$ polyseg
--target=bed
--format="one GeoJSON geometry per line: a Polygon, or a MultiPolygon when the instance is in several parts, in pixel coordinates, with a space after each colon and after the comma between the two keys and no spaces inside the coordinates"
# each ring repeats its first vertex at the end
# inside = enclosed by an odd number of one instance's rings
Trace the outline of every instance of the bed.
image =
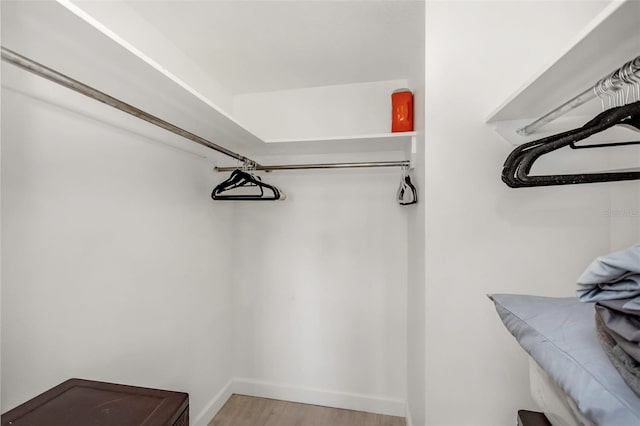
{"type": "Polygon", "coordinates": [[[596,333],[594,304],[582,303],[576,298],[556,298],[524,295],[496,294],[490,296],[503,323],[530,357],[531,393],[553,426],[581,425],[624,426],[640,425],[640,399],[624,381],[603,350],[596,333]]]}

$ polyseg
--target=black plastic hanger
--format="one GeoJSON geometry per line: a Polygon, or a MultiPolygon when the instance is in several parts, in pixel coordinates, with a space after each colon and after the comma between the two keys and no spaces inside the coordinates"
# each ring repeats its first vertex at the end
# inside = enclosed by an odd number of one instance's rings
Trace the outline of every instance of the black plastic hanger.
{"type": "Polygon", "coordinates": [[[215,200],[251,200],[255,201],[264,200],[277,200],[281,199],[281,193],[276,187],[262,182],[260,178],[242,170],[236,169],[230,174],[229,178],[217,185],[213,190],[211,196],[215,200]],[[228,193],[224,193],[240,188],[249,188],[254,187],[259,193],[253,194],[249,194],[242,192],[238,194],[228,193]]]}
{"type": "Polygon", "coordinates": [[[408,167],[403,169],[403,174],[399,188],[397,192],[397,199],[400,205],[409,205],[417,203],[417,191],[414,185],[412,184],[408,169],[408,167]]]}
{"type": "MultiPolygon", "coordinates": [[[[627,125],[640,130],[640,102],[635,102],[630,104],[609,109],[599,114],[582,127],[521,145],[512,151],[504,163],[502,174],[502,180],[509,186],[514,188],[525,187],[602,182],[640,179],[640,171],[620,171],[557,175],[529,175],[534,162],[543,155],[567,146],[574,148],[582,148],[574,144],[615,125],[627,125]]],[[[615,143],[586,145],[587,148],[595,148],[634,144],[640,142],[613,142],[615,143]]]]}

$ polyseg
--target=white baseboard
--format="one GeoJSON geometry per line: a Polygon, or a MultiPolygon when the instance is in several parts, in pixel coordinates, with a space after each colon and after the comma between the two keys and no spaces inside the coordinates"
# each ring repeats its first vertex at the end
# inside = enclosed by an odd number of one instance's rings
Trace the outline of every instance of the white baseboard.
{"type": "Polygon", "coordinates": [[[195,418],[192,424],[196,426],[206,426],[233,394],[238,394],[303,403],[368,412],[387,415],[405,417],[407,426],[412,426],[408,404],[403,400],[392,398],[360,394],[315,389],[243,378],[233,378],[221,389],[195,418]]]}
{"type": "Polygon", "coordinates": [[[405,420],[406,426],[413,426],[412,418],[411,417],[410,410],[408,402],[407,402],[405,406],[405,420]]]}
{"type": "Polygon", "coordinates": [[[218,412],[230,397],[233,393],[232,390],[234,379],[230,379],[227,383],[212,399],[205,407],[195,418],[191,424],[194,426],[207,426],[211,420],[218,412]]]}
{"type": "Polygon", "coordinates": [[[331,407],[369,412],[380,414],[404,417],[407,409],[405,401],[399,399],[335,391],[315,389],[268,382],[244,378],[235,378],[231,387],[232,393],[311,404],[331,407]]]}

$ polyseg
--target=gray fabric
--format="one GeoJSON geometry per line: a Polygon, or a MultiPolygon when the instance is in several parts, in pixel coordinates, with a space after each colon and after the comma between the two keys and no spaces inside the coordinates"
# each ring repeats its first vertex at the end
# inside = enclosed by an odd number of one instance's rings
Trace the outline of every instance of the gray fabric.
{"type": "Polygon", "coordinates": [[[617,345],[636,361],[640,362],[640,313],[636,311],[625,309],[624,306],[627,300],[621,300],[600,302],[595,305],[596,310],[603,327],[607,330],[608,334],[614,339],[617,345]]]}
{"type": "Polygon", "coordinates": [[[624,381],[603,350],[596,334],[594,318],[594,306],[590,304],[580,303],[577,298],[556,298],[520,295],[496,294],[490,296],[500,317],[507,328],[525,350],[552,378],[560,387],[576,404],[580,412],[591,421],[602,426],[640,425],[640,399],[624,381]]]}
{"type": "Polygon", "coordinates": [[[618,371],[623,379],[636,394],[640,396],[640,363],[626,353],[617,343],[617,339],[610,335],[599,312],[597,310],[595,317],[597,335],[606,355],[607,355],[614,366],[618,371]]]}
{"type": "Polygon", "coordinates": [[[636,244],[630,248],[599,257],[588,267],[578,279],[577,283],[578,287],[577,294],[580,300],[584,302],[592,302],[608,300],[633,298],[626,306],[630,309],[640,309],[640,272],[640,244],[636,244]]]}
{"type": "Polygon", "coordinates": [[[621,313],[631,315],[636,317],[640,320],[640,313],[638,310],[628,306],[630,301],[635,299],[611,299],[613,300],[598,301],[597,304],[617,311],[621,313]]]}

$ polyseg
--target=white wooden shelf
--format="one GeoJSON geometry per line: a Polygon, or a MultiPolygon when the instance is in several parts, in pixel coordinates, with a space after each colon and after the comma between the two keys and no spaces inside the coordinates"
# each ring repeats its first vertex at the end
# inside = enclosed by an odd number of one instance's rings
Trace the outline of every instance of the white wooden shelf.
{"type": "Polygon", "coordinates": [[[411,147],[412,138],[416,137],[416,132],[403,132],[399,133],[390,133],[344,136],[321,138],[283,139],[265,141],[265,153],[272,154],[320,154],[343,153],[374,152],[393,152],[402,151],[407,152],[411,147]]]}
{"type": "MultiPolygon", "coordinates": [[[[174,74],[158,60],[133,45],[127,40],[86,13],[79,6],[67,1],[55,2],[12,2],[2,13],[12,17],[5,20],[12,24],[3,31],[3,45],[34,60],[224,147],[246,156],[335,154],[352,153],[377,153],[377,159],[402,160],[409,156],[414,132],[356,135],[309,139],[263,140],[195,87],[174,74]],[[32,33],[43,41],[39,45],[29,44],[24,41],[33,39],[32,33]]],[[[125,119],[130,130],[143,133],[157,140],[203,156],[223,161],[227,157],[179,137],[162,135],[157,129],[145,129],[152,126],[143,122],[135,123],[135,119],[125,119]]],[[[55,96],[48,96],[51,83],[34,79],[21,72],[11,72],[11,78],[2,83],[19,91],[33,86],[34,94],[52,103],[61,103],[55,96]]]]}
{"type": "MultiPolygon", "coordinates": [[[[613,1],[590,23],[560,55],[535,75],[491,114],[487,120],[505,140],[514,145],[541,138],[551,133],[569,129],[581,125],[600,111],[600,104],[597,99],[578,108],[556,122],[543,127],[540,131],[526,137],[517,135],[515,130],[535,120],[596,83],[601,78],[640,54],[640,2],[635,0],[613,1]]],[[[638,138],[637,132],[628,131],[622,138],[638,138]]]]}
{"type": "MultiPolygon", "coordinates": [[[[131,49],[124,40],[119,39],[105,28],[96,28],[97,23],[87,22],[56,2],[10,2],[3,5],[3,46],[70,77],[106,93],[171,123],[242,154],[265,143],[212,103],[200,96],[191,88],[141,53],[131,49]],[[40,43],[29,43],[36,38],[40,43]]],[[[15,67],[3,62],[3,69],[10,70],[6,79],[4,73],[2,84],[17,91],[24,92],[53,104],[74,110],[74,99],[84,97],[78,94],[61,97],[53,96],[50,82],[41,78],[31,78],[26,71],[13,72],[15,67]]],[[[219,153],[159,129],[152,125],[119,112],[122,118],[120,126],[154,139],[206,157],[221,158],[219,153]]],[[[101,120],[113,114],[110,107],[102,106],[104,112],[91,118],[101,120]]],[[[85,110],[77,110],[83,115],[85,110]]]]}

